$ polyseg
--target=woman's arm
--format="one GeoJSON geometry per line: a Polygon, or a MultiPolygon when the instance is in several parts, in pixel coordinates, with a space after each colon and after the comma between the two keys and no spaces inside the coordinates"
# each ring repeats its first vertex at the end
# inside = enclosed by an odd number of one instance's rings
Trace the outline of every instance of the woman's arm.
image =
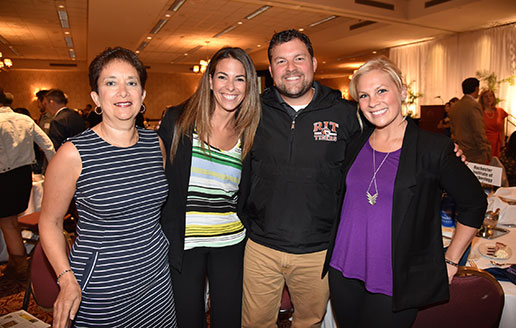
{"type": "Polygon", "coordinates": [[[53,327],[60,328],[66,326],[68,319],[73,320],[78,309],[81,299],[81,289],[72,271],[68,271],[70,267],[63,230],[63,219],[66,214],[76,188],[76,182],[82,169],[82,165],[79,153],[72,143],[66,142],[58,151],[50,162],[46,172],[41,213],[39,223],[40,240],[45,253],[58,278],[60,290],[57,300],[54,304],[53,327]]]}
{"type": "Polygon", "coordinates": [[[35,123],[33,123],[34,131],[34,140],[39,147],[41,148],[45,155],[48,161],[50,161],[54,155],[55,154],[55,150],[53,144],[51,140],[45,132],[35,123]]]}
{"type": "MultiPolygon", "coordinates": [[[[457,212],[460,213],[455,234],[445,255],[447,260],[457,264],[473,238],[477,230],[482,223],[487,206],[486,195],[476,177],[466,165],[462,163],[453,153],[451,141],[442,154],[440,166],[441,167],[440,184],[455,201],[457,205],[457,212]]],[[[447,261],[448,278],[450,283],[458,268],[447,261]]]]}
{"type": "Polygon", "coordinates": [[[446,252],[445,258],[450,261],[455,264],[451,264],[447,262],[446,264],[448,275],[449,284],[451,284],[453,277],[458,271],[458,266],[453,265],[457,264],[460,260],[466,249],[473,238],[477,232],[477,228],[466,226],[457,221],[457,224],[454,236],[446,252]]]}

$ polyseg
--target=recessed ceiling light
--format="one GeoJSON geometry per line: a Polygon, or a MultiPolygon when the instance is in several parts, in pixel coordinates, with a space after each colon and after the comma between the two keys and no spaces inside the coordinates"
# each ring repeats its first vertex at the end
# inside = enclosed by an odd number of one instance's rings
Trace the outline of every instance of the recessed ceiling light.
{"type": "Polygon", "coordinates": [[[257,16],[271,8],[271,6],[266,6],[268,5],[264,6],[263,6],[254,12],[245,17],[249,20],[257,16]]]}
{"type": "Polygon", "coordinates": [[[321,62],[324,64],[326,64],[326,61],[321,62]]]}
{"type": "Polygon", "coordinates": [[[376,51],[372,51],[373,54],[376,54],[378,52],[376,51]]]}
{"type": "Polygon", "coordinates": [[[65,8],[65,6],[63,5],[59,5],[58,8],[65,8]]]}
{"type": "Polygon", "coordinates": [[[135,53],[138,54],[141,52],[138,50],[136,50],[135,53]]]}
{"type": "Polygon", "coordinates": [[[188,53],[184,53],[184,56],[188,56],[188,53]]]}
{"type": "Polygon", "coordinates": [[[299,28],[298,31],[303,32],[304,30],[304,28],[299,28]]]}
{"type": "Polygon", "coordinates": [[[244,22],[241,21],[237,22],[237,24],[242,25],[243,23],[244,22]]]}
{"type": "Polygon", "coordinates": [[[69,31],[65,31],[64,33],[65,35],[69,35],[71,33],[69,31]]]}
{"type": "Polygon", "coordinates": [[[152,38],[153,37],[149,36],[148,35],[147,40],[151,40],[152,38]]]}
{"type": "Polygon", "coordinates": [[[256,46],[259,48],[262,46],[259,44],[256,46]]]}
{"type": "Polygon", "coordinates": [[[166,14],[165,16],[166,18],[170,18],[172,16],[170,14],[166,14]]]}

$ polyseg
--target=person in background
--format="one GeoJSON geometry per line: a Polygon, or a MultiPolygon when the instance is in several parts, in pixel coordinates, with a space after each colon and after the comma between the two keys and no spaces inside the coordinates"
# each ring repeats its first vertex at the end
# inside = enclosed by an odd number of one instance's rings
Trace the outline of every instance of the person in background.
{"type": "Polygon", "coordinates": [[[49,135],[57,151],[58,149],[67,138],[77,135],[86,129],[85,123],[81,116],[73,109],[66,107],[68,100],[65,94],[60,89],[50,89],[44,97],[44,104],[47,111],[54,116],[50,124],[49,135]]]}
{"type": "Polygon", "coordinates": [[[475,100],[478,96],[479,92],[479,80],[472,77],[465,79],[462,83],[462,88],[464,96],[450,108],[449,115],[451,122],[451,129],[455,141],[464,152],[468,161],[481,164],[485,164],[489,162],[491,158],[491,146],[487,138],[484,120],[484,115],[479,103],[475,100]]]}
{"type": "Polygon", "coordinates": [[[206,325],[205,303],[204,302],[206,278],[209,282],[210,302],[210,326],[228,328],[241,327],[242,282],[243,262],[246,228],[236,211],[241,206],[239,193],[243,160],[248,160],[260,116],[260,107],[256,72],[252,60],[241,48],[224,47],[214,54],[192,97],[182,104],[168,109],[161,123],[158,133],[164,142],[167,153],[166,173],[169,184],[169,196],[162,212],[162,225],[171,245],[169,256],[179,327],[202,327],[206,325]]]}
{"type": "Polygon", "coordinates": [[[48,112],[44,104],[44,97],[48,92],[48,90],[39,90],[36,94],[37,100],[37,104],[40,112],[40,116],[38,122],[38,124],[48,136],[49,133],[50,127],[50,124],[53,118],[53,115],[48,112]]]}
{"type": "Polygon", "coordinates": [[[509,115],[501,108],[496,106],[496,99],[492,89],[483,89],[480,93],[479,98],[479,102],[482,108],[487,138],[491,146],[491,156],[500,157],[500,150],[505,144],[504,120],[509,115]]]}
{"type": "Polygon", "coordinates": [[[510,186],[516,186],[516,132],[513,132],[510,137],[509,140],[505,146],[501,151],[500,160],[504,166],[510,186]]]}
{"type": "Polygon", "coordinates": [[[26,210],[28,206],[32,185],[32,173],[31,164],[35,164],[34,141],[43,151],[49,161],[54,155],[54,149],[51,141],[45,133],[29,116],[13,112],[8,105],[10,102],[1,88],[0,90],[0,222],[0,227],[3,233],[9,255],[8,263],[4,273],[8,278],[26,280],[28,275],[27,269],[28,265],[25,249],[17,219],[18,214],[26,210]]]}
{"type": "Polygon", "coordinates": [[[53,328],[70,327],[68,321],[73,320],[74,327],[176,327],[174,304],[167,257],[168,243],[159,223],[160,211],[169,191],[163,169],[164,163],[162,145],[155,131],[135,128],[135,118],[145,97],[145,84],[147,76],[145,67],[134,52],[120,47],[106,49],[91,62],[89,69],[91,96],[103,118],[102,122],[65,142],[50,163],[47,171],[39,227],[42,246],[56,274],[60,290],[54,306],[53,328]],[[68,258],[63,231],[63,219],[71,200],[75,197],[79,217],[76,238],[68,258]]]}
{"type": "Polygon", "coordinates": [[[444,111],[444,116],[442,120],[438,122],[437,128],[440,129],[444,129],[445,131],[445,135],[448,137],[452,137],[451,132],[451,126],[450,119],[448,114],[450,109],[453,104],[459,100],[457,97],[453,97],[450,101],[445,104],[444,111]]]}
{"type": "Polygon", "coordinates": [[[14,111],[14,112],[25,115],[31,118],[32,119],[31,115],[28,109],[27,108],[19,107],[12,110],[14,111]]]}
{"type": "Polygon", "coordinates": [[[380,57],[368,61],[356,71],[350,83],[350,95],[359,102],[361,113],[367,120],[362,131],[354,136],[346,154],[344,180],[345,192],[341,199],[342,206],[333,229],[333,236],[327,255],[323,274],[329,269],[330,294],[337,321],[340,327],[410,327],[415,319],[418,307],[444,301],[449,297],[448,285],[457,271],[460,258],[482,222],[487,205],[486,196],[477,178],[455,155],[453,142],[449,138],[419,129],[412,119],[402,117],[402,105],[408,93],[400,71],[388,58],[380,57]],[[444,255],[441,232],[440,206],[442,189],[454,196],[460,214],[455,234],[444,255]]]}

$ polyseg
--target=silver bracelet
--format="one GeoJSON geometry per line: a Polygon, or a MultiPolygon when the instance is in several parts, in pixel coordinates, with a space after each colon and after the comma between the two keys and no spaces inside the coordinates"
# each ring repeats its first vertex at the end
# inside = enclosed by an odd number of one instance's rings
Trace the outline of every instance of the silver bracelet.
{"type": "Polygon", "coordinates": [[[59,284],[59,280],[62,276],[68,272],[72,272],[72,271],[71,267],[70,269],[67,269],[60,273],[57,277],[56,282],[58,286],[59,284]]]}
{"type": "Polygon", "coordinates": [[[459,267],[459,264],[450,260],[446,258],[445,257],[445,261],[446,263],[456,267],[459,267]]]}

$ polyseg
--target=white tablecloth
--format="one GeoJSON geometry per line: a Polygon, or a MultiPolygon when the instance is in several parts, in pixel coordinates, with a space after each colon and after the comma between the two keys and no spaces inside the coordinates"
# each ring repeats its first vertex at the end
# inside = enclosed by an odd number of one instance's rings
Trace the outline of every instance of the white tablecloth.
{"type": "MultiPolygon", "coordinates": [[[[478,268],[483,269],[495,267],[490,261],[490,259],[480,254],[478,249],[479,245],[486,243],[493,244],[496,242],[501,242],[509,246],[512,250],[512,257],[506,260],[497,260],[496,262],[516,263],[516,228],[511,228],[509,234],[490,240],[478,237],[475,237],[473,241],[472,248],[469,258],[470,266],[472,262],[478,266],[478,268]]],[[[516,285],[510,282],[499,281],[504,290],[505,296],[505,304],[499,328],[512,328],[516,327],[516,285]]]]}
{"type": "Polygon", "coordinates": [[[35,212],[40,211],[43,194],[43,188],[44,178],[40,174],[36,175],[33,175],[33,180],[31,193],[28,206],[26,210],[18,216],[30,214],[35,212]]]}

